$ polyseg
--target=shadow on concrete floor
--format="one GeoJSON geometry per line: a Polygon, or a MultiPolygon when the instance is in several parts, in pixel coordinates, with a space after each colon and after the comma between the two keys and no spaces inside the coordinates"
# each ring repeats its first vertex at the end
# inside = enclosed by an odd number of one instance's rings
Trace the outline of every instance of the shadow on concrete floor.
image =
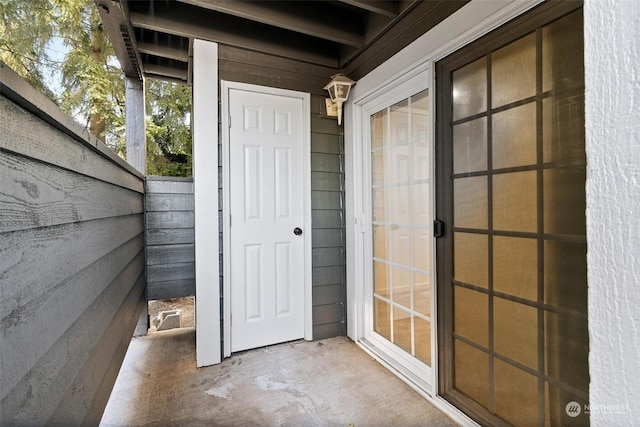
{"type": "Polygon", "coordinates": [[[202,368],[195,368],[195,329],[180,328],[133,339],[100,425],[105,427],[116,426],[329,426],[452,426],[456,424],[346,337],[340,337],[311,342],[297,341],[235,354],[218,365],[202,368]]]}

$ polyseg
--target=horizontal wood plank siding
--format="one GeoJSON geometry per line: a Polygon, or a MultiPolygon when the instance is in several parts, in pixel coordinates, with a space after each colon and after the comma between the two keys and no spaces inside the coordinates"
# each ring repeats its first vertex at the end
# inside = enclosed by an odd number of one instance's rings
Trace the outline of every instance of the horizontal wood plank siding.
{"type": "Polygon", "coordinates": [[[313,111],[311,151],[312,220],[312,274],[314,339],[321,339],[346,334],[346,291],[345,270],[346,266],[345,249],[344,204],[344,156],[342,135],[334,130],[337,123],[335,119],[328,120],[322,117],[323,102],[317,102],[313,111]]]}
{"type": "Polygon", "coordinates": [[[144,304],[145,275],[143,177],[62,113],[58,108],[0,62],[0,301],[0,425],[78,425],[84,422],[98,424],[144,304]]]}
{"type": "Polygon", "coordinates": [[[313,332],[314,340],[346,334],[346,306],[344,214],[344,150],[342,132],[335,118],[326,118],[324,99],[329,96],[323,88],[337,70],[229,47],[219,46],[219,77],[225,80],[306,92],[311,94],[311,179],[312,201],[312,242],[313,332]]]}
{"type": "Polygon", "coordinates": [[[193,188],[193,179],[189,178],[157,177],[147,177],[145,203],[147,222],[146,236],[147,240],[147,296],[149,300],[157,300],[175,298],[195,295],[194,201],[193,188]]]}

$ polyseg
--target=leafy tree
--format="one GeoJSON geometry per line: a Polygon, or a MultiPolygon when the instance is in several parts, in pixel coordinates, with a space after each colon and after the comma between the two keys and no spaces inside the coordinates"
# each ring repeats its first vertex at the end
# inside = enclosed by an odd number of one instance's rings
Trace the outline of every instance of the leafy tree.
{"type": "Polygon", "coordinates": [[[172,176],[192,176],[192,142],[189,122],[192,104],[191,88],[187,85],[163,82],[147,79],[145,96],[147,101],[146,109],[148,117],[146,122],[147,144],[147,173],[151,175],[172,176]]]}
{"type": "Polygon", "coordinates": [[[125,114],[124,103],[124,77],[115,58],[113,50],[101,22],[97,9],[92,0],[56,0],[58,4],[58,32],[69,50],[61,68],[61,83],[63,91],[60,101],[62,109],[73,116],[85,118],[87,127],[91,133],[102,139],[118,153],[122,156],[125,151],[124,118],[125,114]]]}
{"type": "MultiPolygon", "coordinates": [[[[125,153],[124,104],[124,79],[93,0],[0,0],[0,59],[55,102],[66,112],[84,124],[90,132],[100,138],[123,158],[125,153]],[[62,60],[57,61],[49,55],[48,47],[55,39],[62,40],[67,53],[62,60]],[[49,87],[54,76],[59,76],[60,89],[56,92],[49,87]]],[[[191,175],[191,146],[190,127],[187,121],[191,108],[191,93],[187,86],[148,80],[146,96],[147,102],[147,143],[148,147],[147,174],[186,176],[191,175]]]]}
{"type": "Polygon", "coordinates": [[[0,59],[24,78],[33,86],[53,99],[55,95],[45,84],[45,71],[47,67],[53,66],[46,53],[46,45],[54,35],[52,6],[49,0],[18,1],[14,0],[0,0],[0,59]]]}

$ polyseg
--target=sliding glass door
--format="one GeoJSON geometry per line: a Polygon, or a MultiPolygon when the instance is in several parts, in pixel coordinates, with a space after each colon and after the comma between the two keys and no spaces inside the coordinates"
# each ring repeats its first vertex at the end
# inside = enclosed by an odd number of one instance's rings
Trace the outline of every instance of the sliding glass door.
{"type": "Polygon", "coordinates": [[[590,417],[576,410],[589,403],[587,308],[585,194],[583,23],[579,2],[553,2],[537,8],[493,34],[438,63],[439,163],[441,193],[438,199],[438,217],[447,223],[446,234],[438,243],[439,299],[439,373],[441,394],[482,424],[547,425],[587,425],[590,417]]]}

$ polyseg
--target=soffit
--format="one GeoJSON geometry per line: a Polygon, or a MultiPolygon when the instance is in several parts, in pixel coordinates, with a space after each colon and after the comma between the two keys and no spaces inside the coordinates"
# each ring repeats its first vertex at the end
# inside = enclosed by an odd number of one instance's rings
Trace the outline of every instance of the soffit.
{"type": "Polygon", "coordinates": [[[145,77],[190,83],[193,40],[197,38],[233,47],[348,72],[355,78],[359,78],[462,6],[467,1],[437,0],[426,1],[410,0],[263,1],[218,0],[95,0],[105,27],[125,74],[134,77],[145,77]]]}

